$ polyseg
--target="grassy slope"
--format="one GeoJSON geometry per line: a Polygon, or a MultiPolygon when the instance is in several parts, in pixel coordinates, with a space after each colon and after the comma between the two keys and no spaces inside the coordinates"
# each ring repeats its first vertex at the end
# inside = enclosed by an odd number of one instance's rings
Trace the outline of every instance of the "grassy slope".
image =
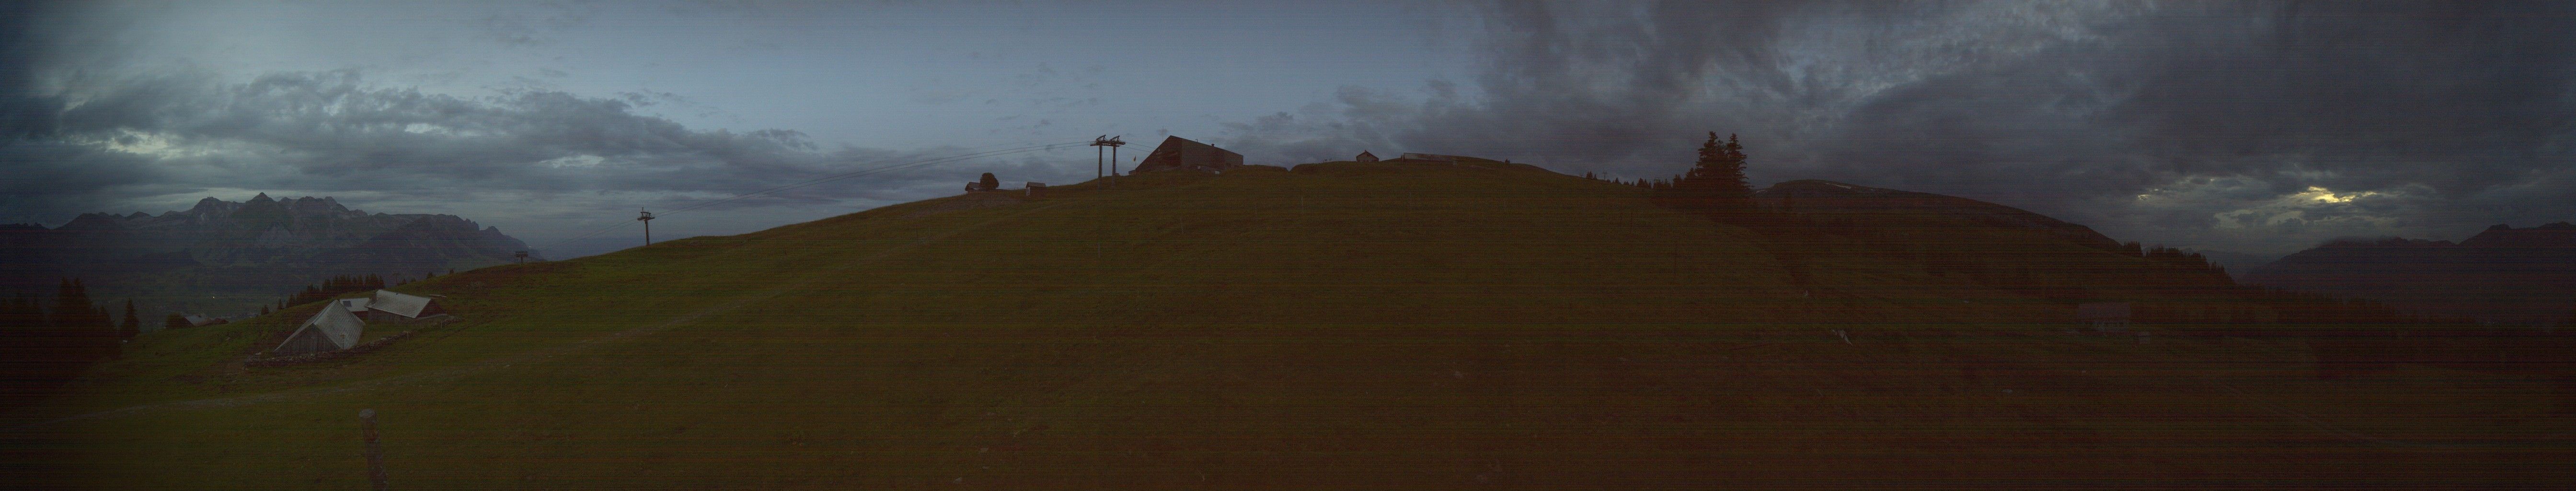
{"type": "Polygon", "coordinates": [[[1096,488],[1705,486],[1784,477],[1846,488],[1886,480],[2064,487],[2063,479],[2166,484],[2266,478],[2491,480],[2564,477],[2565,471],[2527,464],[2565,459],[2566,418],[2550,416],[2547,382],[2421,368],[2366,381],[2311,382],[2297,342],[2162,340],[2150,345],[2059,335],[2054,326],[2016,325],[2041,305],[1906,266],[1807,243],[1808,260],[1830,263],[1797,286],[1754,234],[1651,207],[1639,190],[1514,167],[1339,163],[1295,173],[1260,168],[1217,176],[1171,173],[1057,188],[1045,200],[904,218],[947,200],[907,204],[739,236],[689,239],[580,260],[483,269],[401,288],[450,296],[450,309],[466,319],[353,361],[283,369],[246,369],[232,362],[313,305],[252,322],[156,334],[56,406],[20,418],[94,415],[15,431],[7,458],[58,474],[17,474],[124,488],[352,488],[364,485],[354,413],[378,409],[395,485],[415,488],[854,487],[1096,488]],[[2510,440],[2556,433],[2537,445],[2510,440]]]}

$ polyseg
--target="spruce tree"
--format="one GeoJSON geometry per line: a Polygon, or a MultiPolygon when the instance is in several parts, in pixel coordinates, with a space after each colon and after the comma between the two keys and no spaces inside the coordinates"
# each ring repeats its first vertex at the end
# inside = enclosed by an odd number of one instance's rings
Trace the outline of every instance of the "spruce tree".
{"type": "Polygon", "coordinates": [[[1746,157],[1738,140],[1732,134],[1722,145],[1714,132],[1709,132],[1708,138],[1698,152],[1698,159],[1693,168],[1675,184],[1678,191],[1674,204],[1687,209],[1730,212],[1751,210],[1752,206],[1751,191],[1743,174],[1746,157]]]}
{"type": "Polygon", "coordinates": [[[979,189],[985,191],[997,190],[999,187],[999,182],[994,174],[990,173],[983,173],[978,183],[979,189]]]}
{"type": "Polygon", "coordinates": [[[54,328],[63,338],[74,346],[73,351],[85,355],[88,359],[83,362],[115,356],[117,351],[115,332],[115,327],[107,317],[106,311],[98,308],[90,301],[84,284],[79,279],[66,279],[59,285],[53,317],[54,328]]]}
{"type": "Polygon", "coordinates": [[[123,321],[120,325],[118,332],[119,337],[123,339],[132,339],[140,334],[140,323],[133,300],[129,299],[125,304],[123,321]]]}

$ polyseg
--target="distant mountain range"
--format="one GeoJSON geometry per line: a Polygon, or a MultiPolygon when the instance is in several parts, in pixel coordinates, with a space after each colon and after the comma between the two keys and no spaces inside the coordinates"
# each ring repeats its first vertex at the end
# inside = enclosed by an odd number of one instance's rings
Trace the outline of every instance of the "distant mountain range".
{"type": "Polygon", "coordinates": [[[0,292],[49,292],[59,277],[82,277],[100,303],[134,298],[150,320],[165,311],[231,316],[243,314],[332,275],[384,275],[389,281],[515,261],[515,252],[529,249],[524,242],[455,215],[370,213],[350,209],[330,197],[275,200],[263,193],[241,203],[206,197],[189,210],[164,212],[160,215],[89,213],[53,229],[33,224],[0,225],[0,292]]]}
{"type": "Polygon", "coordinates": [[[2564,318],[2576,304],[2576,224],[2558,222],[2524,229],[2499,224],[2461,242],[2397,238],[2338,240],[2285,257],[2245,273],[2242,278],[2248,283],[2309,292],[2385,301],[2418,313],[2470,317],[2486,321],[2511,324],[2536,324],[2564,318]]]}

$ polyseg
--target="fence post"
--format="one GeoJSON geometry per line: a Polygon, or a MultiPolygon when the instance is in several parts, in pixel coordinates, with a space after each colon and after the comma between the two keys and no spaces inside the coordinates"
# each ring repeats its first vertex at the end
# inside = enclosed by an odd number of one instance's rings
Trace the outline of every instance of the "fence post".
{"type": "Polygon", "coordinates": [[[372,408],[360,410],[359,415],[361,422],[365,454],[368,470],[368,476],[373,490],[380,491],[388,490],[387,475],[383,466],[382,451],[376,427],[375,412],[372,408]]]}

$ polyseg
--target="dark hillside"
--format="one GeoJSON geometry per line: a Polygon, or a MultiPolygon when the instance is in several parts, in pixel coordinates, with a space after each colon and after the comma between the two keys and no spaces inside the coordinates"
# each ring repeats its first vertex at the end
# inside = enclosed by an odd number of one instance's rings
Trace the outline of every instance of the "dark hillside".
{"type": "Polygon", "coordinates": [[[1947,285],[1933,294],[1961,300],[2032,303],[2034,319],[2063,319],[2079,302],[2129,302],[2139,305],[2143,322],[2166,324],[2214,324],[2255,321],[2268,312],[2237,300],[2247,292],[2202,257],[2173,250],[2118,243],[2084,226],[2009,207],[1964,198],[1812,180],[1779,183],[1755,194],[1766,210],[1757,217],[1737,221],[1765,234],[1765,246],[1798,267],[1791,268],[1816,287],[1829,290],[1882,284],[1913,291],[1929,285],[1947,285]]]}
{"type": "Polygon", "coordinates": [[[2032,230],[2081,246],[2107,250],[2121,249],[2119,243],[2085,226],[2066,222],[2016,208],[1963,198],[1934,194],[1869,187],[1821,180],[1799,180],[1779,183],[1757,193],[1757,198],[1766,208],[1777,209],[1787,208],[1797,212],[1851,214],[1856,217],[1874,214],[1922,213],[1950,220],[1974,223],[1996,228],[2032,230]]]}
{"type": "Polygon", "coordinates": [[[10,460],[65,473],[18,478],[39,485],[117,488],[351,489],[367,485],[354,414],[376,409],[393,486],[412,488],[1184,489],[1963,488],[2424,486],[2515,487],[2566,483],[2570,469],[2531,464],[2569,459],[2567,406],[2548,376],[2421,364],[2323,381],[2305,339],[2110,337],[2064,334],[2063,299],[2024,293],[2082,287],[2080,296],[2172,298],[2206,285],[2179,265],[2162,284],[2160,256],[2106,250],[2035,229],[1962,225],[1976,221],[1913,209],[1806,217],[1802,223],[1915,223],[1877,232],[1793,235],[1726,224],[1653,206],[1647,190],[1497,163],[1351,162],[1146,174],[1048,189],[1046,196],[1000,199],[989,193],[903,204],[738,236],[693,238],[576,260],[482,268],[395,288],[438,297],[459,318],[362,357],[304,366],[249,367],[237,361],[309,309],[223,326],[152,333],[63,398],[12,419],[10,460]],[[1874,252],[1907,242],[1934,244],[1905,259],[1874,252]],[[2012,275],[2060,271],[2075,279],[2012,275]]]}

